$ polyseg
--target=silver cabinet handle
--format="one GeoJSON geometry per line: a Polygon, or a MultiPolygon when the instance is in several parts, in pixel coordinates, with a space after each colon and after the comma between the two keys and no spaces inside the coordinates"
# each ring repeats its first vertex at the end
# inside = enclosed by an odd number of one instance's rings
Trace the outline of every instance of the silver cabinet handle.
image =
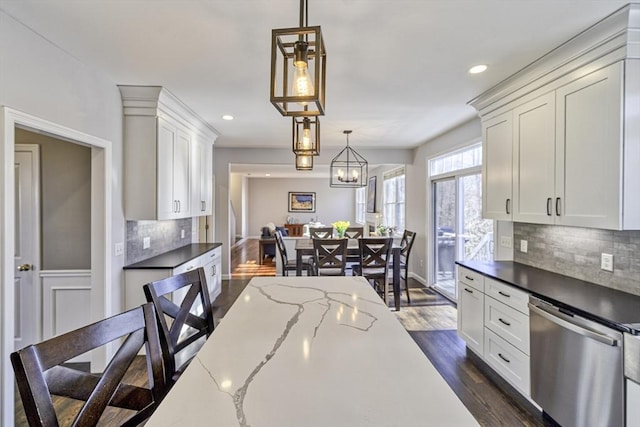
{"type": "Polygon", "coordinates": [[[587,329],[547,311],[536,305],[529,303],[528,305],[530,310],[536,314],[562,327],[578,334],[595,340],[610,346],[618,346],[618,340],[615,339],[601,333],[587,329]]]}

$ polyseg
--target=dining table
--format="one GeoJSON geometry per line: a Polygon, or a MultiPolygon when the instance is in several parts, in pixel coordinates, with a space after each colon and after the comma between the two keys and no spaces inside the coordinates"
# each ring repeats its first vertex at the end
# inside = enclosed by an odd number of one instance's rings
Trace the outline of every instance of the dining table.
{"type": "MultiPolygon", "coordinates": [[[[392,284],[394,300],[394,306],[396,311],[400,311],[401,303],[400,295],[401,253],[402,249],[401,245],[394,243],[392,246],[392,263],[391,267],[392,273],[392,284]]],[[[312,256],[314,252],[313,239],[309,238],[300,238],[296,240],[295,248],[296,254],[296,275],[301,277],[304,263],[303,261],[305,256],[312,256]]],[[[359,257],[359,246],[358,239],[348,239],[347,250],[348,257],[359,257]]],[[[388,305],[388,292],[385,288],[384,300],[388,305]]]]}
{"type": "Polygon", "coordinates": [[[401,324],[363,277],[279,277],[255,277],[250,281],[148,421],[146,427],[195,426],[287,427],[292,426],[478,426],[477,422],[401,324]]]}

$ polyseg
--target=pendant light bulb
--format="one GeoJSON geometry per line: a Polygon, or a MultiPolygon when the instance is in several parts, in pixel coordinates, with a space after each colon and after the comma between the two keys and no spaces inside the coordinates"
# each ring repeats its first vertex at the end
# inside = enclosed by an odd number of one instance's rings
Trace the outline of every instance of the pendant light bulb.
{"type": "Polygon", "coordinates": [[[304,119],[302,137],[301,148],[304,150],[310,150],[312,145],[311,142],[311,137],[310,120],[307,118],[304,119]]]}
{"type": "MultiPolygon", "coordinates": [[[[299,97],[314,96],[314,86],[308,71],[308,64],[307,55],[308,43],[301,41],[296,41],[294,49],[295,58],[293,62],[294,69],[293,82],[293,96],[299,97]]],[[[304,106],[308,104],[307,102],[300,102],[297,104],[304,106]]]]}

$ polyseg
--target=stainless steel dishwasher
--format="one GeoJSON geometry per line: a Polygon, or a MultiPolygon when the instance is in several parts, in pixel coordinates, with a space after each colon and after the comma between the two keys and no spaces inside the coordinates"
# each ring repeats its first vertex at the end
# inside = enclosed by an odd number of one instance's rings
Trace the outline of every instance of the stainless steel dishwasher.
{"type": "Polygon", "coordinates": [[[531,373],[531,397],[547,414],[564,427],[613,426],[624,426],[625,420],[623,365],[623,335],[619,332],[560,308],[534,297],[530,297],[530,341],[531,373]]]}

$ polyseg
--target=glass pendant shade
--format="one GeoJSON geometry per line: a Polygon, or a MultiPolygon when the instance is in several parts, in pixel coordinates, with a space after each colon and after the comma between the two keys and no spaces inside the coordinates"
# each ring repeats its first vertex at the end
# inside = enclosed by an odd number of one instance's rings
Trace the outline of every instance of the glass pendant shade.
{"type": "Polygon", "coordinates": [[[303,116],[307,117],[324,115],[326,52],[320,26],[309,27],[301,25],[297,28],[276,29],[272,30],[271,73],[271,86],[270,101],[283,116],[303,116]]]}
{"type": "Polygon", "coordinates": [[[292,150],[295,154],[300,155],[314,156],[319,155],[320,145],[320,123],[318,117],[310,118],[306,117],[302,118],[298,117],[293,117],[293,145],[292,150]]]}
{"type": "Polygon", "coordinates": [[[307,170],[312,170],[313,168],[313,156],[307,155],[296,155],[296,160],[295,164],[296,166],[296,170],[304,171],[307,170]]]}
{"type": "Polygon", "coordinates": [[[348,136],[352,131],[343,131],[347,136],[347,146],[331,161],[330,170],[330,187],[357,188],[366,186],[368,181],[368,162],[359,154],[349,146],[348,136]]]}

